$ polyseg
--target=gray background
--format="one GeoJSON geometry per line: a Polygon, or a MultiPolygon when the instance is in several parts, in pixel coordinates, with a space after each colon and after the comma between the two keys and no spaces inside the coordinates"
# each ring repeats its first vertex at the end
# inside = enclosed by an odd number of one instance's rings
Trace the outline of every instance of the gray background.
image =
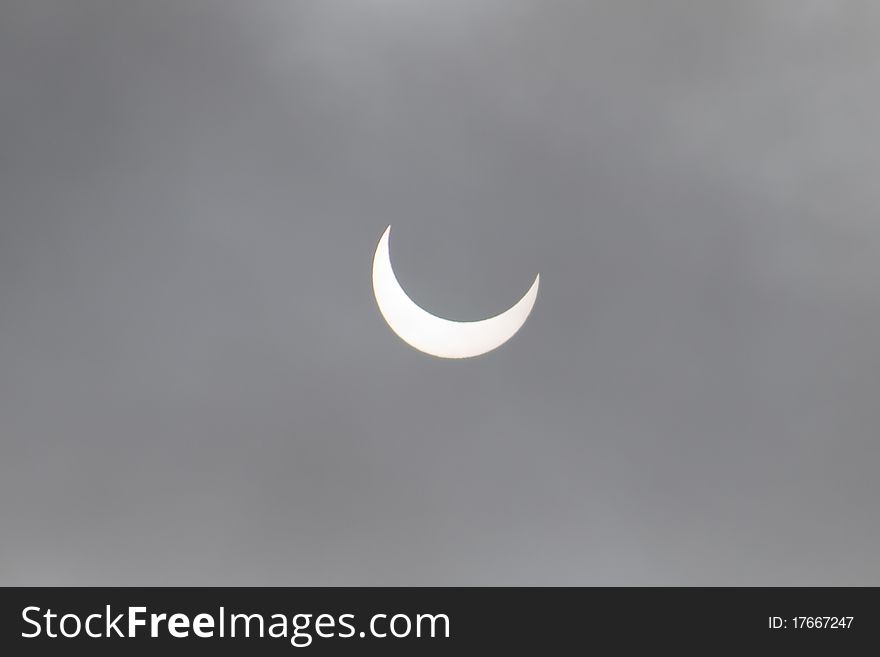
{"type": "Polygon", "coordinates": [[[2,584],[880,584],[877,468],[880,461],[880,6],[853,2],[568,2],[359,0],[350,2],[66,1],[5,0],[0,7],[0,578],[2,584]],[[392,254],[400,280],[421,306],[452,319],[478,319],[513,305],[540,271],[543,286],[532,316],[517,336],[492,354],[464,362],[436,360],[406,347],[384,324],[373,301],[369,273],[373,247],[387,224],[393,224],[392,254]]]}

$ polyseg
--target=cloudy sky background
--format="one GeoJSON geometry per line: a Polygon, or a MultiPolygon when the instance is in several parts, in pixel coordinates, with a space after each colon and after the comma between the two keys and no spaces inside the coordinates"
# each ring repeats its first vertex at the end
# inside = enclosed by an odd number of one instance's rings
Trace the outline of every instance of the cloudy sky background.
{"type": "Polygon", "coordinates": [[[880,530],[880,5],[823,1],[709,3],[479,0],[304,2],[12,0],[0,14],[0,584],[282,584],[286,585],[553,584],[879,584],[880,530]],[[441,361],[411,350],[384,325],[372,298],[369,261],[386,225],[393,225],[392,258],[406,290],[426,309],[453,319],[481,319],[513,305],[540,271],[542,286],[534,312],[520,333],[495,352],[471,361],[441,361]]]}

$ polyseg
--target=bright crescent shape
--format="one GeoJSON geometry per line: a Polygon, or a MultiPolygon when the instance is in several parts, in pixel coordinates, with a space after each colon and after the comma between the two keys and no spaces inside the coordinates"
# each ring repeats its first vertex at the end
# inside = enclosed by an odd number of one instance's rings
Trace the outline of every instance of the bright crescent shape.
{"type": "Polygon", "coordinates": [[[500,346],[513,336],[523,325],[533,308],[539,288],[539,274],[525,296],[512,307],[499,315],[479,321],[463,322],[444,319],[428,313],[409,298],[397,280],[391,264],[389,246],[390,225],[381,237],[374,256],[372,274],[374,293],[380,311],[391,329],[403,340],[414,348],[426,353],[443,358],[468,358],[486,353],[500,346]]]}

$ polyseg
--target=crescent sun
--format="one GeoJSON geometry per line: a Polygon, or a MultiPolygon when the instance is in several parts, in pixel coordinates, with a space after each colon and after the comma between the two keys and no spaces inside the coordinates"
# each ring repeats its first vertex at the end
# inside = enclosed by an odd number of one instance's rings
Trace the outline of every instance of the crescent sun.
{"type": "Polygon", "coordinates": [[[374,293],[379,310],[390,327],[402,340],[418,350],[437,357],[457,359],[478,356],[499,347],[517,333],[528,317],[535,303],[538,291],[540,276],[536,277],[531,287],[515,305],[497,316],[477,321],[462,322],[444,319],[431,314],[412,301],[400,285],[391,265],[389,246],[391,225],[387,227],[378,244],[373,261],[372,278],[374,293]]]}

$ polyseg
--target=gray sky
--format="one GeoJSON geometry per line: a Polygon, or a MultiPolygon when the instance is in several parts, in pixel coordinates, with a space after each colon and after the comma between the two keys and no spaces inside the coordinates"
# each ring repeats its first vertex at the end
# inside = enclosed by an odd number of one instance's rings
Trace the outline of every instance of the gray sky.
{"type": "Polygon", "coordinates": [[[347,2],[12,0],[0,12],[0,584],[840,584],[878,584],[880,419],[880,6],[822,1],[712,3],[362,0],[347,2]],[[542,287],[531,319],[509,343],[474,361],[442,361],[412,350],[384,325],[372,297],[369,266],[377,239],[390,223],[395,268],[408,292],[428,310],[453,319],[482,319],[515,303],[540,271],[542,287]]]}

